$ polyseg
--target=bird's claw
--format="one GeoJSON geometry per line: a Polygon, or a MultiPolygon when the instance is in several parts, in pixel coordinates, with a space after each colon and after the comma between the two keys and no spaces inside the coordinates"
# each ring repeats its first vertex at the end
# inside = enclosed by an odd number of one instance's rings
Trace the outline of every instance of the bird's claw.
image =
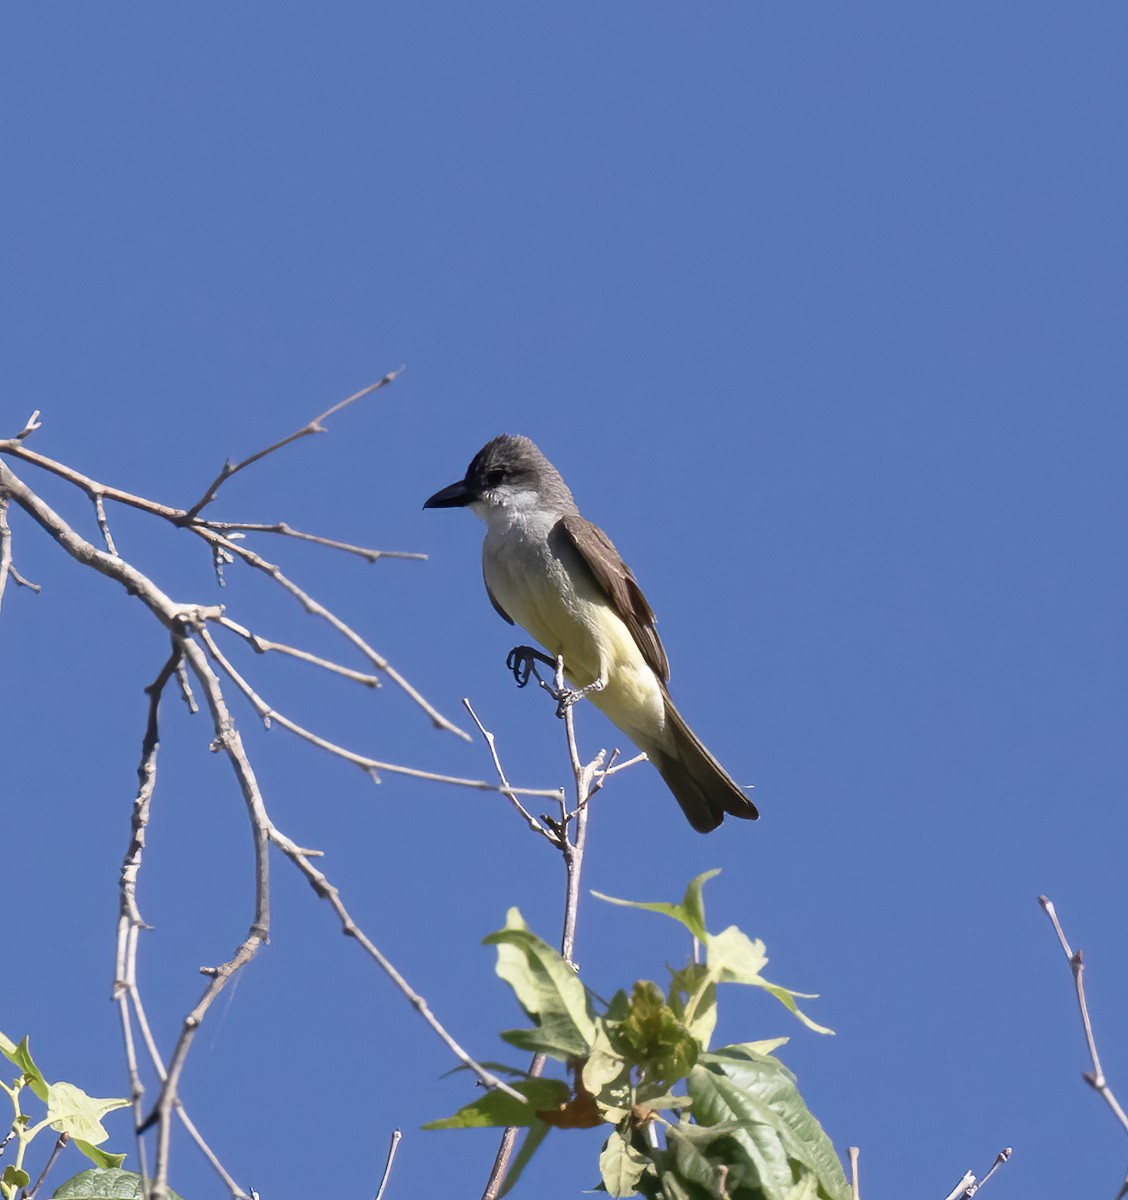
{"type": "Polygon", "coordinates": [[[517,646],[510,650],[506,660],[506,667],[513,675],[518,687],[523,688],[527,685],[532,675],[536,673],[539,682],[540,678],[536,670],[536,662],[542,662],[549,666],[555,667],[555,661],[534,648],[529,646],[517,646]]]}

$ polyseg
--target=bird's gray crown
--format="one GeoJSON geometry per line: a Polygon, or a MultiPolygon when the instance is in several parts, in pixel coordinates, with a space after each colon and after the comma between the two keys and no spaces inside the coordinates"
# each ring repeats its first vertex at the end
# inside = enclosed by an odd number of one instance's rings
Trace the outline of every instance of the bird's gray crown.
{"type": "Polygon", "coordinates": [[[467,470],[465,483],[479,493],[505,486],[534,491],[562,511],[575,511],[575,503],[571,493],[561,476],[532,440],[524,436],[502,434],[485,445],[472,460],[467,470]]]}

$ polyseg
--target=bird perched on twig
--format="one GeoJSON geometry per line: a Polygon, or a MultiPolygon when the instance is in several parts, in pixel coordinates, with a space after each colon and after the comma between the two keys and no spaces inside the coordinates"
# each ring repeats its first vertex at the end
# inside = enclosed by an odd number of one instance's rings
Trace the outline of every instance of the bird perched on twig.
{"type": "MultiPolygon", "coordinates": [[[[492,605],[507,622],[524,627],[550,654],[563,657],[566,674],[576,688],[561,699],[562,706],[586,697],[649,756],[695,830],[707,832],[719,826],[726,814],[751,820],[759,816],[756,807],[689,728],[669,697],[669,664],[656,630],[654,615],[634,577],[605,533],[581,516],[565,480],[530,439],[503,434],[485,445],[471,462],[463,479],[428,498],[424,508],[469,506],[487,525],[482,554],[484,579],[492,605]]],[[[508,661],[519,683],[527,682],[533,658],[554,662],[530,647],[518,647],[508,661]]]]}

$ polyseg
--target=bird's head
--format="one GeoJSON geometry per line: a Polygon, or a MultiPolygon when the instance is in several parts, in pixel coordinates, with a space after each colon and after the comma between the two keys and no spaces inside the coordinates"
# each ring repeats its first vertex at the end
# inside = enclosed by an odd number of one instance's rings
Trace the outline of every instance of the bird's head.
{"type": "Polygon", "coordinates": [[[479,516],[487,520],[491,511],[501,509],[518,512],[536,507],[550,507],[562,513],[575,510],[573,498],[560,475],[532,441],[526,437],[503,434],[486,444],[471,461],[463,479],[437,492],[425,501],[424,508],[436,508],[469,506],[479,516]]]}

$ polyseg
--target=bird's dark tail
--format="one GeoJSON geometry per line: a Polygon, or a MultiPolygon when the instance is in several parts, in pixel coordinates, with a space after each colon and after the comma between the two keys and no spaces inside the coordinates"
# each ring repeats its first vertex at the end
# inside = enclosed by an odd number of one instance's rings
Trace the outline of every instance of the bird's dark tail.
{"type": "Polygon", "coordinates": [[[689,728],[667,694],[665,698],[666,712],[666,735],[662,748],[646,747],[648,755],[678,802],[693,828],[700,832],[709,832],[721,824],[726,813],[742,819],[757,819],[758,809],[689,728]]]}

